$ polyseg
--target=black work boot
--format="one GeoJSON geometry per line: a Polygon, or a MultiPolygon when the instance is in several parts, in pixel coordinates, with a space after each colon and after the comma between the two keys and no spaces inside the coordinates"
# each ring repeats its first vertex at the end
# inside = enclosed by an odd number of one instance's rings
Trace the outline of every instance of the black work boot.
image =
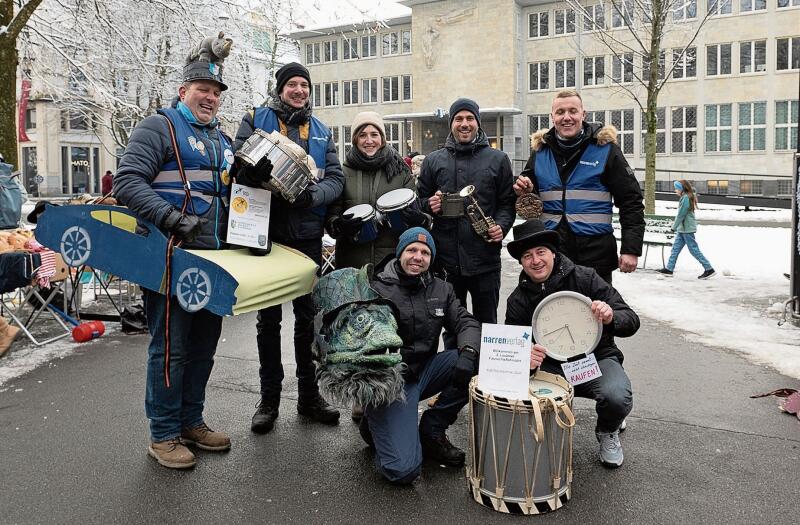
{"type": "Polygon", "coordinates": [[[420,439],[423,455],[425,459],[429,459],[448,466],[457,467],[463,466],[465,461],[465,453],[450,442],[445,434],[438,436],[433,436],[420,434],[420,439]]]}
{"type": "Polygon", "coordinates": [[[273,427],[278,416],[279,398],[262,398],[260,402],[256,406],[256,411],[252,418],[251,427],[251,431],[261,434],[269,432],[273,427]]]}
{"type": "Polygon", "coordinates": [[[324,400],[318,392],[310,396],[300,396],[298,400],[297,409],[299,414],[310,418],[318,422],[330,425],[338,424],[340,414],[338,410],[333,407],[324,400]]]}

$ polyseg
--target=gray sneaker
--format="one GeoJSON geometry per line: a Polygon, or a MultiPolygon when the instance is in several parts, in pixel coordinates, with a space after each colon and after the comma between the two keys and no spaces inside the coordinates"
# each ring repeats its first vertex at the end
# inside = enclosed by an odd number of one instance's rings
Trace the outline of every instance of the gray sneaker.
{"type": "Polygon", "coordinates": [[[619,431],[615,431],[610,433],[596,432],[597,439],[600,444],[600,461],[606,466],[614,468],[621,466],[624,459],[622,447],[619,438],[619,431]]]}

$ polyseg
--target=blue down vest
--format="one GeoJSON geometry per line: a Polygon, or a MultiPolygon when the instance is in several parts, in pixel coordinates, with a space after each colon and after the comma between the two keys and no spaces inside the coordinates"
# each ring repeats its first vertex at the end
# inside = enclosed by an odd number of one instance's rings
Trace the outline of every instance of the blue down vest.
{"type": "Polygon", "coordinates": [[[574,170],[569,176],[565,188],[561,179],[557,165],[551,149],[545,146],[536,154],[535,171],[539,184],[539,195],[543,202],[543,221],[548,229],[555,230],[565,214],[571,230],[578,236],[590,236],[613,233],[612,222],[612,199],[609,189],[600,181],[600,176],[604,172],[611,148],[611,145],[602,145],[590,144],[584,152],[574,170]]]}
{"type": "MultiPolygon", "coordinates": [[[[209,135],[209,128],[192,126],[175,108],[165,108],[158,111],[171,121],[175,129],[177,142],[185,173],[190,186],[191,201],[187,206],[187,213],[207,218],[208,223],[191,247],[220,248],[225,239],[230,180],[228,174],[233,162],[233,149],[231,144],[219,130],[209,135]]],[[[185,194],[176,159],[171,158],[161,166],[161,170],[152,182],[152,187],[158,195],[180,210],[183,206],[185,194]]]]}

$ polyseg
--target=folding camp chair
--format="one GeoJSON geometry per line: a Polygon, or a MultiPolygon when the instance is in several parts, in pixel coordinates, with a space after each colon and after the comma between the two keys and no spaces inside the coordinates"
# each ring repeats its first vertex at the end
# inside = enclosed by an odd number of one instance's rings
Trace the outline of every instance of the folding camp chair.
{"type": "Polygon", "coordinates": [[[335,240],[327,235],[324,235],[322,239],[322,263],[321,274],[326,274],[336,269],[335,262],[335,251],[336,247],[335,240]]]}

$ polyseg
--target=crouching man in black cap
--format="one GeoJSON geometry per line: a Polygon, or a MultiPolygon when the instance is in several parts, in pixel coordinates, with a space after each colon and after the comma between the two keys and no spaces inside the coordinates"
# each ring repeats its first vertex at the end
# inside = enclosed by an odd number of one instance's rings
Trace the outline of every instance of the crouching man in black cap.
{"type": "MultiPolygon", "coordinates": [[[[321,266],[323,229],[326,207],[335,201],[342,192],[344,178],[330,130],[312,114],[310,73],[304,66],[298,63],[288,63],[276,72],[276,86],[267,107],[255,107],[245,114],[237,133],[235,145],[237,151],[257,128],[269,133],[277,131],[299,145],[313,158],[318,169],[323,169],[323,178],[300,194],[292,204],[283,198],[274,191],[271,199],[269,239],[299,250],[321,266]]],[[[279,305],[259,310],[257,318],[257,342],[260,366],[261,397],[251,423],[251,431],[265,434],[272,429],[277,418],[284,374],[281,359],[281,331],[282,311],[279,305]]],[[[324,424],[337,424],[340,412],[328,404],[319,394],[311,351],[314,310],[310,294],[292,300],[294,316],[294,343],[298,392],[297,410],[302,415],[324,424]]],[[[236,170],[236,179],[247,185],[257,185],[268,180],[273,169],[266,156],[256,167],[236,170]]]]}
{"type": "Polygon", "coordinates": [[[420,475],[423,457],[454,467],[463,466],[465,458],[464,452],[451,444],[445,433],[468,400],[467,383],[476,372],[481,333],[479,323],[460,305],[450,284],[432,275],[428,268],[438,252],[431,233],[420,227],[415,227],[405,231],[399,238],[395,256],[377,268],[371,284],[379,294],[394,303],[399,334],[404,344],[400,351],[406,367],[404,391],[405,399],[381,407],[367,407],[360,423],[360,432],[365,441],[375,447],[375,462],[380,472],[390,481],[401,484],[411,483],[420,475]],[[438,353],[439,338],[444,328],[455,335],[458,344],[438,353]],[[419,401],[438,394],[439,398],[435,406],[425,411],[417,425],[419,401]]]}
{"type": "MultiPolygon", "coordinates": [[[[507,300],[506,324],[530,326],[535,309],[544,298],[558,291],[574,291],[592,299],[592,312],[603,323],[603,332],[599,343],[594,353],[603,376],[575,387],[575,395],[596,400],[597,423],[596,436],[600,444],[600,460],[606,466],[617,467],[623,464],[623,453],[618,432],[624,429],[625,418],[632,409],[632,394],[630,381],[622,366],[623,356],[614,341],[614,336],[629,337],[636,333],[640,324],[637,314],[630,309],[618,292],[591,268],[574,264],[569,258],[559,252],[559,234],[553,230],[547,230],[544,223],[537,219],[531,219],[513,228],[514,240],[506,246],[510,254],[521,263],[523,269],[518,285],[507,300]]],[[[550,373],[564,375],[559,363],[545,355],[545,348],[537,344],[532,351],[531,368],[541,364],[541,369],[550,373]]]]}

